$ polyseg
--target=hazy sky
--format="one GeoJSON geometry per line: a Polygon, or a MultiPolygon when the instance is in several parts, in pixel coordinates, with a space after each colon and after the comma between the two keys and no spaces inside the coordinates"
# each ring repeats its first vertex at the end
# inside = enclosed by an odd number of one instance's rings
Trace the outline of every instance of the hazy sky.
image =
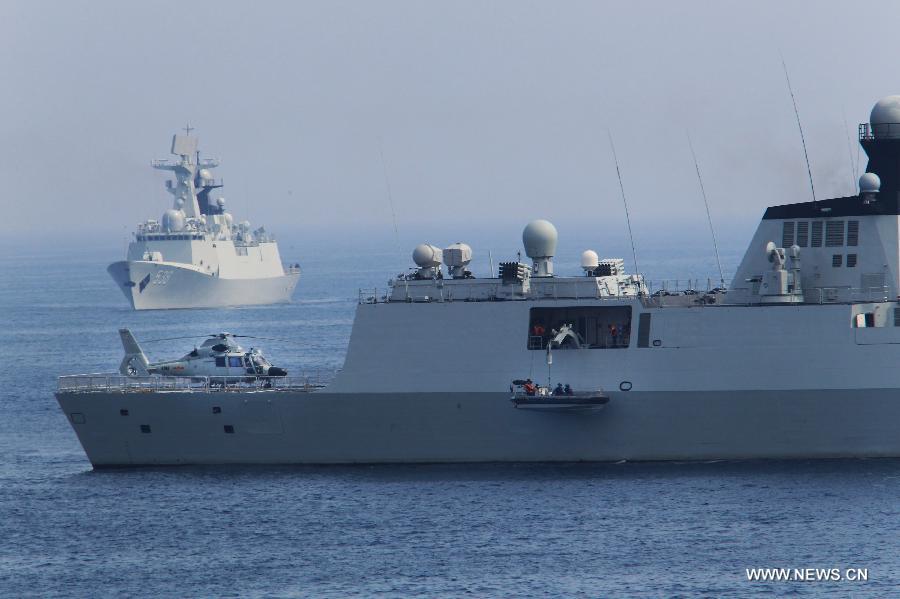
{"type": "Polygon", "coordinates": [[[606,131],[614,136],[639,244],[672,232],[706,237],[708,232],[686,134],[691,131],[715,219],[723,234],[747,240],[765,206],[810,199],[806,170],[779,54],[787,60],[807,139],[817,191],[821,198],[852,192],[851,160],[857,159],[856,128],[879,97],[900,92],[895,39],[900,3],[828,2],[165,2],[53,2],[5,0],[0,3],[0,173],[3,233],[84,231],[117,238],[145,217],[157,218],[172,200],[163,187],[165,175],[149,168],[150,159],[167,157],[171,135],[190,121],[207,156],[222,158],[223,194],[235,216],[278,232],[306,233],[343,242],[357,235],[394,236],[379,146],[384,152],[400,236],[443,243],[493,231],[518,231],[530,218],[550,218],[563,231],[596,233],[618,245],[624,238],[624,216],[606,131]]]}

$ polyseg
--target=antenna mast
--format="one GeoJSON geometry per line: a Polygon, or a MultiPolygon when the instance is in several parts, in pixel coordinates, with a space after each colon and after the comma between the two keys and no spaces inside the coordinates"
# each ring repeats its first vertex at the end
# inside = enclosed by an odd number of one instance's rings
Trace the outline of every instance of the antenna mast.
{"type": "MultiPolygon", "coordinates": [[[[379,136],[378,138],[380,155],[388,200],[391,212],[392,222],[395,235],[395,239],[398,253],[398,257],[402,257],[402,252],[393,199],[392,198],[392,191],[389,179],[384,152],[384,148],[383,139],[379,136]]],[[[404,280],[407,299],[409,296],[408,281],[404,280]]]]}
{"type": "Polygon", "coordinates": [[[717,243],[717,239],[712,221],[707,197],[699,168],[699,164],[691,140],[690,133],[687,134],[690,149],[694,162],[699,184],[705,207],[713,242],[715,255],[718,269],[720,276],[720,283],[723,288],[725,284],[724,276],[717,243]]]}
{"type": "Polygon", "coordinates": [[[396,240],[398,251],[402,253],[393,200],[392,197],[392,191],[388,175],[388,171],[386,166],[386,162],[384,154],[383,139],[379,136],[379,148],[387,194],[388,199],[391,212],[392,222],[396,240]]]}
{"type": "Polygon", "coordinates": [[[618,181],[625,210],[626,220],[631,246],[635,268],[635,273],[639,275],[638,261],[637,263],[636,253],[628,206],[621,175],[611,131],[608,130],[608,136],[615,164],[618,181]]]}
{"type": "Polygon", "coordinates": [[[782,62],[787,84],[791,98],[796,118],[800,135],[809,178],[813,201],[816,201],[813,179],[811,172],[810,164],[808,156],[807,148],[797,105],[790,81],[787,66],[782,56],[782,62]]]}
{"type": "Polygon", "coordinates": [[[852,149],[852,144],[850,134],[850,130],[847,123],[846,115],[844,110],[842,110],[842,115],[845,132],[847,138],[849,159],[850,161],[851,173],[851,195],[855,195],[857,184],[857,165],[855,164],[852,149]]]}

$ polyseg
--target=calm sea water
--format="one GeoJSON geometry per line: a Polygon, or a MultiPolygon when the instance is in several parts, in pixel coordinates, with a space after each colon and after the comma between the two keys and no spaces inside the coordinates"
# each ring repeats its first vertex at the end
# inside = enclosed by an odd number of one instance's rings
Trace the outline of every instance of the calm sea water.
{"type": "MultiPolygon", "coordinates": [[[[344,597],[348,596],[507,597],[546,596],[898,596],[900,584],[900,460],[678,464],[386,466],[373,467],[148,469],[93,472],[52,395],[57,374],[111,370],[122,357],[116,329],[128,325],[142,339],[229,331],[282,339],[260,343],[275,363],[293,372],[341,366],[359,286],[383,286],[394,269],[382,267],[378,257],[352,251],[315,255],[307,248],[282,245],[285,260],[302,262],[305,272],[295,303],[282,307],[132,313],[105,273],[105,264],[121,251],[87,250],[71,253],[11,249],[0,258],[0,349],[0,596],[167,596],[344,597]],[[868,583],[747,583],[746,568],[868,568],[868,583]]],[[[658,256],[650,267],[689,276],[690,257],[658,256]]],[[[152,358],[182,354],[193,342],[187,340],[146,347],[152,358]]]]}

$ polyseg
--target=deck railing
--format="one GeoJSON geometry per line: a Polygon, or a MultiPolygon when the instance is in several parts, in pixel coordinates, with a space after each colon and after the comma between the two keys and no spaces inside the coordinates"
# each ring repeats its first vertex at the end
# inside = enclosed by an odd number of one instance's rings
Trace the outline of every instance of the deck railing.
{"type": "Polygon", "coordinates": [[[126,393],[157,392],[175,393],[180,392],[203,393],[234,392],[312,392],[324,388],[334,377],[334,372],[314,372],[307,375],[283,377],[228,377],[220,376],[198,377],[171,377],[157,376],[135,377],[102,373],[59,376],[57,390],[61,393],[79,393],[102,392],[126,393]]]}
{"type": "MultiPolygon", "coordinates": [[[[391,297],[403,281],[397,281],[393,288],[384,289],[372,288],[359,288],[358,293],[358,304],[368,304],[398,302],[422,303],[464,301],[471,302],[482,302],[511,299],[506,287],[498,278],[470,280],[448,284],[436,284],[432,287],[406,285],[399,297],[391,297]]],[[[604,291],[587,283],[592,279],[575,277],[558,280],[532,281],[528,290],[514,297],[520,300],[567,299],[590,299],[616,301],[637,297],[633,295],[606,295],[604,291]]],[[[697,278],[654,281],[645,280],[643,297],[691,296],[694,300],[706,294],[715,300],[702,302],[712,304],[719,303],[724,295],[724,287],[719,280],[712,278],[697,278]]]]}

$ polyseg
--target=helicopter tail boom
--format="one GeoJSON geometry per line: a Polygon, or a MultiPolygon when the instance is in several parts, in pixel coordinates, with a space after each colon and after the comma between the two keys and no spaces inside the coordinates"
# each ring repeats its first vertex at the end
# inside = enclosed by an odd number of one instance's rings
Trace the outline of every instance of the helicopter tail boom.
{"type": "Polygon", "coordinates": [[[126,376],[148,376],[149,361],[133,335],[129,329],[120,329],[119,334],[125,351],[125,355],[120,365],[119,369],[120,373],[126,376]]]}

